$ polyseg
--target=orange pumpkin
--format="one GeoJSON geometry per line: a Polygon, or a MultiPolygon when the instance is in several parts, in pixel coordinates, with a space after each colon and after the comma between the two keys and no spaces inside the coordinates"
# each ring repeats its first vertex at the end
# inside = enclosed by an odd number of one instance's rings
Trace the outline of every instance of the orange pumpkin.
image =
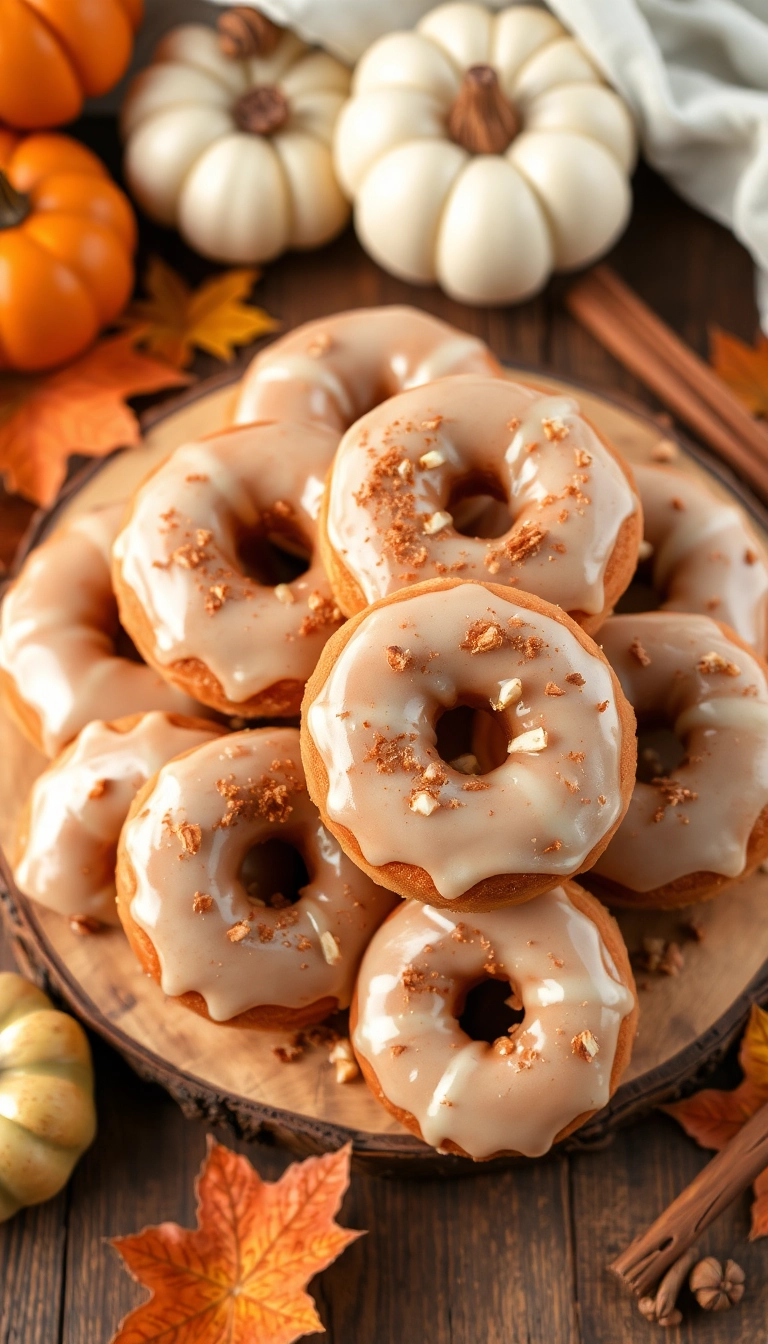
{"type": "Polygon", "coordinates": [[[81,144],[60,134],[37,134],[21,139],[10,132],[0,129],[0,369],[34,371],[49,368],[74,358],[94,340],[100,329],[114,321],[125,306],[134,286],[132,258],[136,243],[136,221],[127,199],[108,175],[100,160],[81,144]]]}
{"type": "Polygon", "coordinates": [[[85,97],[99,95],[110,89],[120,78],[129,64],[134,36],[143,16],[143,0],[0,0],[0,121],[19,129],[36,129],[60,125],[79,116],[85,97]]]}

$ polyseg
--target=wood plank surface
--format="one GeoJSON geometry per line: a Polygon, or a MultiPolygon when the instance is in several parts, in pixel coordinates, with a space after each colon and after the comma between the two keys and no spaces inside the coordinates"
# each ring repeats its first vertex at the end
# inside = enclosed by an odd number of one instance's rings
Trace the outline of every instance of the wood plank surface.
{"type": "MultiPolygon", "coordinates": [[[[645,1322],[603,1266],[654,1218],[708,1158],[662,1116],[620,1134],[608,1148],[464,1181],[404,1182],[354,1176],[341,1221],[370,1231],[313,1285],[330,1344],[643,1344],[668,1337],[670,1344],[766,1344],[768,1334],[768,1242],[748,1243],[748,1199],[712,1227],[705,1247],[721,1257],[734,1256],[747,1272],[747,1293],[739,1309],[715,1317],[688,1305],[683,1326],[664,1335],[645,1322]]],[[[166,1219],[193,1222],[192,1182],[205,1148],[205,1125],[187,1120],[163,1091],[139,1081],[114,1054],[95,1042],[100,1133],[63,1196],[0,1227],[0,1344],[107,1344],[122,1314],[143,1299],[102,1238],[166,1219]]],[[[478,333],[507,361],[553,366],[561,375],[622,389],[653,407],[653,401],[567,317],[558,299],[562,281],[522,308],[474,313],[430,290],[414,291],[379,272],[348,236],[315,256],[285,258],[268,268],[256,297],[287,325],[352,303],[413,302],[478,333]]],[[[708,324],[717,323],[751,341],[756,329],[750,259],[725,232],[678,201],[652,174],[642,168],[636,179],[636,214],[610,260],[666,320],[704,354],[708,324]]],[[[194,280],[211,270],[166,232],[143,226],[142,253],[159,252],[194,280]]],[[[0,496],[0,559],[9,560],[32,510],[0,496]]],[[[267,1179],[278,1175],[288,1159],[274,1149],[239,1144],[267,1179]]],[[[83,137],[116,159],[111,131],[85,124],[83,137]]],[[[216,367],[201,357],[195,368],[204,377],[216,367]]],[[[0,945],[0,965],[9,964],[0,945]]]]}

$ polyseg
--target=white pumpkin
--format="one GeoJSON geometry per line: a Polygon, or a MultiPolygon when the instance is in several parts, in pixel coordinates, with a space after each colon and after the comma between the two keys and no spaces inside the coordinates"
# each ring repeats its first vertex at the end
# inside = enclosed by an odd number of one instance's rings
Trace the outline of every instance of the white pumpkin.
{"type": "Polygon", "coordinates": [[[453,297],[474,304],[513,302],[537,292],[553,271],[582,267],[607,249],[625,226],[632,203],[628,179],[635,158],[635,127],[624,102],[604,84],[588,55],[550,13],[524,4],[494,13],[475,3],[449,3],[432,10],[413,31],[388,34],[369,47],[353,74],[353,93],[336,123],[334,155],[338,178],[354,203],[356,233],[373,258],[392,273],[415,283],[438,283],[453,297]]]}
{"type": "Polygon", "coordinates": [[[125,174],[130,190],[148,215],[163,224],[177,227],[187,243],[205,256],[227,263],[249,263],[269,260],[288,248],[310,249],[324,244],[344,227],[350,210],[334,176],[331,148],[334,122],[349,90],[350,72],[327,53],[312,50],[291,32],[282,33],[272,52],[242,60],[224,55],[215,30],[190,23],[172,30],[160,43],[152,63],[131,84],[122,109],[121,123],[125,144],[125,174]]]}

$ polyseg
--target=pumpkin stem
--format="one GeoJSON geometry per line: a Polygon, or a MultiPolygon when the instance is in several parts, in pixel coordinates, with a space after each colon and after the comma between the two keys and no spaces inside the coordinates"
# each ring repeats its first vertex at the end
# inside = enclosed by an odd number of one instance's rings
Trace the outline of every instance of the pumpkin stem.
{"type": "Polygon", "coordinates": [[[284,125],[290,115],[290,104],[283,92],[277,86],[259,86],[248,90],[235,103],[232,114],[239,130],[263,136],[271,135],[284,125]]]}
{"type": "Polygon", "coordinates": [[[521,128],[520,119],[516,110],[501,90],[496,72],[490,65],[482,64],[467,68],[462,85],[449,113],[447,125],[449,134],[453,140],[472,154],[499,154],[504,152],[521,128]]]}
{"type": "Polygon", "coordinates": [[[29,196],[16,190],[12,185],[5,173],[0,170],[0,230],[12,228],[22,223],[31,211],[31,202],[29,196]]]}
{"type": "Polygon", "coordinates": [[[234,59],[244,59],[269,56],[275,49],[283,34],[283,30],[264,15],[248,6],[235,6],[222,13],[217,22],[220,49],[225,56],[234,59]]]}

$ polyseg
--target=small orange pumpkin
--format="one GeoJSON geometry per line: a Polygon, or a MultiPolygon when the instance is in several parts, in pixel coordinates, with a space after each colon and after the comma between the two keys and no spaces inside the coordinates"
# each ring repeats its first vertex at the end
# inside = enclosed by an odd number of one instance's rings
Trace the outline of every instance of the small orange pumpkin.
{"type": "Polygon", "coordinates": [[[102,95],[122,77],[130,60],[134,36],[143,18],[143,0],[2,0],[0,7],[0,121],[20,129],[37,129],[60,125],[79,116],[85,97],[102,95]]]}
{"type": "Polygon", "coordinates": [[[129,201],[109,176],[101,161],[83,145],[60,134],[37,134],[21,139],[8,131],[0,130],[0,368],[35,372],[73,359],[93,341],[101,329],[116,320],[132,293],[134,276],[132,258],[136,245],[136,222],[129,201]]]}

